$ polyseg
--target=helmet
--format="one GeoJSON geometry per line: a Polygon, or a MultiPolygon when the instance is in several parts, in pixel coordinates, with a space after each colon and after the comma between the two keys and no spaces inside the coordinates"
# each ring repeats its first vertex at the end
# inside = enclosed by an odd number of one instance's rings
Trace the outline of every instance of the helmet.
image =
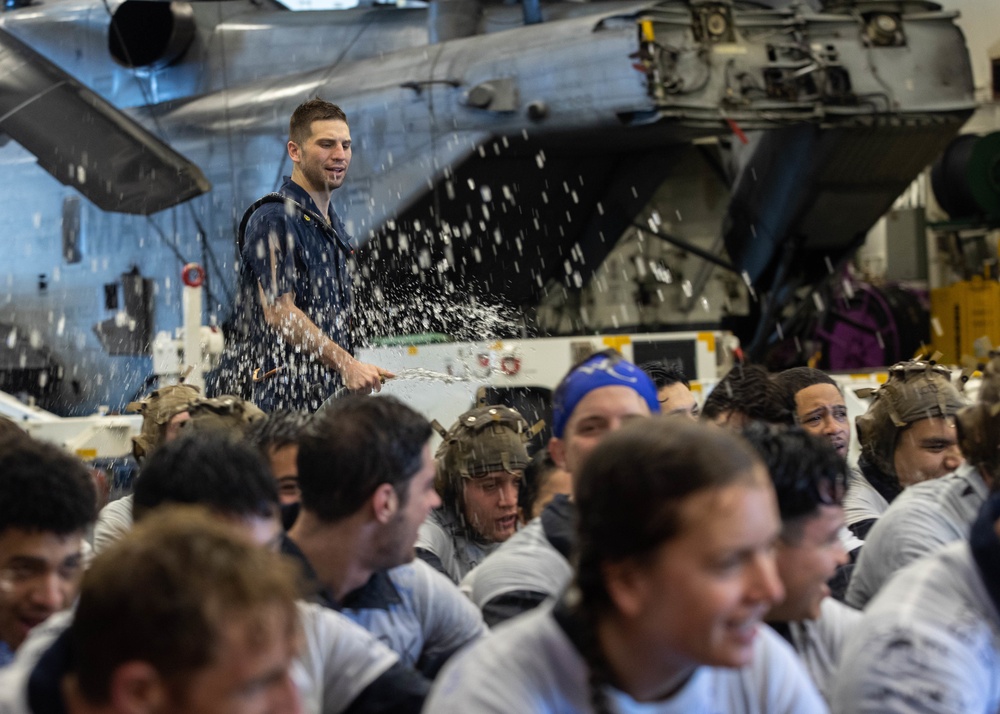
{"type": "Polygon", "coordinates": [[[242,432],[243,428],[250,423],[265,417],[265,413],[254,404],[234,395],[221,395],[213,398],[199,398],[192,402],[188,408],[191,418],[185,429],[201,430],[217,430],[227,432],[237,431],[242,432]]]}
{"type": "Polygon", "coordinates": [[[153,451],[163,443],[167,425],[174,416],[188,410],[191,403],[200,397],[200,391],[196,386],[182,383],[161,387],[149,394],[145,399],[128,404],[125,412],[138,413],[144,416],[140,436],[132,437],[133,445],[133,453],[136,459],[140,460],[153,451]]]}
{"type": "Polygon", "coordinates": [[[966,406],[966,402],[951,381],[951,371],[933,362],[910,360],[890,366],[888,380],[874,394],[874,400],[865,414],[858,417],[856,423],[862,455],[887,476],[896,476],[894,458],[898,434],[906,427],[925,418],[955,416],[960,409],[966,406]]]}
{"type": "Polygon", "coordinates": [[[437,463],[437,488],[445,503],[450,505],[459,491],[460,480],[464,478],[474,478],[496,471],[514,472],[524,469],[530,461],[526,448],[526,442],[536,433],[537,427],[529,428],[527,421],[515,410],[508,406],[480,406],[464,413],[443,435],[443,440],[435,455],[437,463]]]}

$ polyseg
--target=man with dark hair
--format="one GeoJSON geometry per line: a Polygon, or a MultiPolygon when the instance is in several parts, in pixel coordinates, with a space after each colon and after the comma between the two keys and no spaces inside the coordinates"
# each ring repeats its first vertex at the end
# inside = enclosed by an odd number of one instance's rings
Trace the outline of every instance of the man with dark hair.
{"type": "Polygon", "coordinates": [[[867,411],[856,419],[857,433],[861,449],[857,470],[853,472],[845,505],[847,524],[858,537],[865,538],[875,522],[905,488],[920,482],[938,478],[959,468],[964,460],[959,449],[954,416],[967,402],[951,381],[950,371],[945,367],[924,361],[910,360],[890,366],[888,380],[877,390],[867,411]]]}
{"type": "Polygon", "coordinates": [[[534,455],[525,470],[518,498],[519,518],[525,524],[539,516],[548,505],[557,495],[569,495],[572,489],[570,474],[556,464],[547,448],[543,448],[534,455]]]}
{"type": "Polygon", "coordinates": [[[812,435],[826,438],[841,457],[846,459],[851,440],[851,428],[847,408],[840,388],[834,380],[823,371],[809,367],[797,367],[782,371],[774,376],[774,381],[780,388],[789,410],[794,414],[795,422],[812,435]]]}
{"type": "Polygon", "coordinates": [[[431,677],[455,651],[487,632],[480,614],[446,577],[415,557],[414,546],[420,526],[440,500],[434,488],[435,466],[430,449],[431,426],[427,420],[400,401],[389,397],[349,396],[336,400],[315,418],[300,442],[298,461],[302,511],[283,544],[283,552],[298,561],[318,603],[340,611],[384,641],[407,663],[431,677]]]}
{"type": "Polygon", "coordinates": [[[828,698],[844,641],[860,617],[859,613],[832,598],[827,584],[841,566],[848,562],[848,555],[838,536],[844,520],[842,502],[846,488],[847,465],[828,443],[798,428],[782,430],[756,423],[744,431],[744,436],[757,451],[768,469],[776,494],[783,527],[775,548],[777,570],[785,591],[784,599],[770,608],[763,619],[790,642],[800,656],[821,694],[828,698]]]}
{"type": "Polygon", "coordinates": [[[653,381],[657,389],[657,394],[661,407],[661,413],[668,415],[681,414],[697,419],[700,413],[698,402],[690,387],[690,383],[682,369],[675,364],[662,361],[651,361],[638,365],[653,381]]]}
{"type": "Polygon", "coordinates": [[[273,477],[278,485],[280,501],[283,507],[299,503],[300,497],[297,461],[299,440],[309,422],[310,415],[304,412],[281,410],[270,414],[265,418],[254,423],[245,431],[244,440],[255,447],[267,460],[273,477]]]}
{"type": "MultiPolygon", "coordinates": [[[[536,607],[560,594],[572,578],[571,555],[575,544],[574,525],[577,510],[571,496],[556,496],[540,516],[529,523],[462,580],[461,588],[482,611],[487,622],[492,626],[536,607]]],[[[558,465],[569,472],[572,482],[576,479],[589,455],[607,435],[619,429],[628,421],[659,412],[660,406],[652,380],[645,373],[614,350],[606,350],[592,355],[571,369],[556,388],[553,398],[553,435],[549,442],[549,450],[558,465]]]]}
{"type": "MultiPolygon", "coordinates": [[[[261,456],[248,444],[218,438],[213,434],[193,433],[163,447],[150,458],[135,492],[136,517],[139,522],[166,505],[186,504],[206,507],[215,515],[238,525],[258,544],[276,550],[280,546],[281,528],[277,519],[278,501],[275,484],[261,456]]],[[[418,712],[429,683],[410,668],[399,663],[399,658],[369,633],[338,613],[311,603],[299,602],[298,607],[304,645],[296,661],[294,678],[302,696],[305,711],[314,714],[382,712],[418,712]]]]}
{"type": "Polygon", "coordinates": [[[346,116],[338,106],[314,98],[300,105],[291,116],[287,151],[294,168],[277,193],[267,195],[248,209],[240,229],[242,309],[248,311],[233,343],[245,352],[240,359],[233,355],[225,369],[253,373],[225,375],[242,384],[252,375],[254,401],[267,412],[280,408],[314,411],[339,385],[365,393],[379,391],[382,380],[393,375],[385,369],[361,362],[352,357],[353,342],[351,333],[352,281],[348,265],[353,249],[347,230],[331,203],[331,194],[343,184],[352,158],[352,140],[346,116]]]}
{"type": "Polygon", "coordinates": [[[706,399],[701,411],[701,419],[738,431],[752,421],[760,421],[771,424],[792,424],[792,415],[784,403],[780,390],[775,386],[766,370],[758,365],[736,364],[716,385],[706,399]]]}
{"type": "MultiPolygon", "coordinates": [[[[893,500],[868,533],[847,592],[847,603],[862,608],[887,583],[892,575],[907,565],[936,551],[952,541],[967,539],[972,524],[995,482],[1000,461],[1000,452],[997,441],[1000,405],[989,400],[1000,382],[1000,354],[985,367],[979,403],[958,410],[952,427],[945,419],[943,426],[955,430],[955,438],[969,461],[951,473],[907,487],[893,500]]],[[[889,381],[879,390],[901,424],[913,419],[941,419],[950,408],[952,386],[948,378],[934,370],[928,376],[925,364],[913,374],[913,364],[894,365],[889,381]],[[923,409],[912,410],[905,407],[906,402],[922,403],[923,409]]],[[[898,428],[885,424],[891,431],[886,437],[893,436],[898,428]]],[[[863,421],[859,416],[859,433],[863,421]]]]}
{"type": "Polygon", "coordinates": [[[275,714],[297,714],[302,710],[290,675],[299,640],[294,571],[275,556],[257,547],[232,528],[195,509],[156,514],[96,559],[84,576],[77,610],[54,617],[34,634],[15,663],[0,675],[0,710],[8,714],[132,714],[138,712],[160,712],[164,714],[250,714],[265,711],[275,714]]]}
{"type": "Polygon", "coordinates": [[[96,496],[91,478],[82,462],[50,444],[33,440],[26,436],[7,436],[0,448],[0,666],[8,664],[31,630],[55,613],[71,605],[76,596],[83,567],[83,547],[85,532],[96,516],[96,496]]]}
{"type": "Polygon", "coordinates": [[[477,407],[461,415],[447,431],[435,455],[437,468],[436,487],[442,502],[421,526],[416,545],[418,556],[457,583],[518,530],[517,499],[528,457],[526,442],[533,434],[524,418],[511,407],[495,405],[477,407]]]}

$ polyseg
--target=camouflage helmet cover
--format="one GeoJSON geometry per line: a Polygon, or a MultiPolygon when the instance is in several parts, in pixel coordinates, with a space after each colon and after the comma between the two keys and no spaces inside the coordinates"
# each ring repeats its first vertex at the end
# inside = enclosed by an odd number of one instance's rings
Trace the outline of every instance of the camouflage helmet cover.
{"type": "Polygon", "coordinates": [[[443,440],[435,455],[437,463],[437,487],[442,496],[458,490],[461,479],[479,477],[491,472],[502,471],[509,472],[522,471],[530,463],[525,442],[532,436],[527,421],[514,409],[498,405],[477,407],[462,414],[443,436],[443,440]]]}
{"type": "Polygon", "coordinates": [[[172,418],[188,409],[191,403],[200,397],[200,390],[194,385],[181,383],[161,387],[153,391],[144,399],[127,405],[126,412],[142,414],[143,420],[140,435],[133,437],[133,453],[136,459],[140,460],[160,446],[165,436],[167,426],[172,418]]]}
{"type": "Polygon", "coordinates": [[[890,366],[888,380],[875,392],[873,401],[866,413],[857,418],[856,425],[862,455],[886,475],[896,476],[894,458],[898,434],[911,424],[927,418],[953,416],[968,403],[952,383],[950,370],[934,363],[918,360],[910,360],[890,366]]]}

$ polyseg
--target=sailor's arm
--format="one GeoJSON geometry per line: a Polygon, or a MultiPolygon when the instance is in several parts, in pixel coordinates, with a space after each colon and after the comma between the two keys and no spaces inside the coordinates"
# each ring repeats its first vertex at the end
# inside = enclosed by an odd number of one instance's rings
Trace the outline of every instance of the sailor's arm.
{"type": "Polygon", "coordinates": [[[390,371],[355,359],[344,349],[325,334],[294,302],[294,294],[284,293],[273,300],[269,300],[262,286],[259,286],[261,303],[266,323],[280,333],[286,341],[317,357],[326,366],[339,372],[347,389],[361,392],[379,391],[383,380],[394,376],[390,371]]]}

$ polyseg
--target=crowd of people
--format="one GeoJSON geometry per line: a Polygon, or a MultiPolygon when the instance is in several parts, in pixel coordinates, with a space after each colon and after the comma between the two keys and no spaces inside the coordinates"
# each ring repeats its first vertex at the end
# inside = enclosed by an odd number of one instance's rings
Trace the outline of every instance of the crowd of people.
{"type": "Polygon", "coordinates": [[[543,428],[504,404],[475,406],[446,429],[392,396],[343,396],[316,413],[281,410],[267,414],[236,396],[208,398],[186,384],[161,387],[132,407],[144,416],[134,451],[140,467],[132,493],[99,508],[93,477],[84,462],[4,421],[0,434],[0,713],[201,712],[996,712],[1000,706],[1000,495],[991,495],[1000,469],[1000,354],[986,365],[979,400],[970,404],[943,367],[916,359],[893,366],[856,427],[861,456],[856,466],[846,459],[853,430],[840,387],[827,374],[809,367],[772,374],[739,364],[701,402],[679,369],[658,362],[637,366],[610,349],[590,356],[566,375],[553,394],[551,436],[546,447],[530,454],[531,439],[543,428]]]}
{"type": "Polygon", "coordinates": [[[770,374],[761,366],[737,364],[702,400],[675,364],[633,364],[613,349],[588,356],[568,372],[551,396],[551,424],[532,423],[507,404],[478,404],[446,428],[392,396],[370,396],[394,373],[353,358],[351,241],[330,200],[349,169],[353,141],[342,109],[315,98],[294,110],[287,147],[293,175],[247,210],[239,231],[242,318],[228,336],[235,350],[216,373],[210,396],[187,384],[164,385],[128,408],[143,415],[133,452],[140,470],[130,493],[100,507],[93,475],[79,458],[30,437],[13,422],[0,419],[0,714],[281,714],[396,713],[837,714],[997,714],[1000,702],[1000,355],[991,355],[976,403],[969,403],[944,367],[918,359],[894,365],[854,426],[838,382],[811,366],[770,374]],[[855,425],[861,458],[848,462],[855,425]],[[543,448],[531,448],[544,429],[551,435],[543,448]]]}

